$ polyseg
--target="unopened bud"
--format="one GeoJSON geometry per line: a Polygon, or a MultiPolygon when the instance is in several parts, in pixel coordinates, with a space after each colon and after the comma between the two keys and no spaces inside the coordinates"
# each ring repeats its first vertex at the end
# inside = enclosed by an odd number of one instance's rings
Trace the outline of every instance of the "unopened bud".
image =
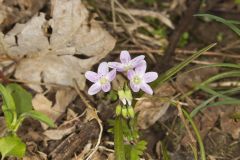
{"type": "Polygon", "coordinates": [[[122,110],[122,109],[121,105],[117,105],[116,107],[116,111],[115,111],[117,116],[119,116],[121,114],[122,110]]]}
{"type": "Polygon", "coordinates": [[[128,118],[128,112],[126,107],[124,106],[122,109],[122,115],[124,118],[128,118]]]}
{"type": "Polygon", "coordinates": [[[118,90],[118,95],[120,100],[121,100],[124,105],[126,105],[126,101],[125,94],[124,90],[118,90]]]}
{"type": "Polygon", "coordinates": [[[125,89],[125,97],[128,103],[128,105],[131,105],[132,103],[132,98],[133,100],[132,95],[132,93],[128,86],[126,86],[125,89]]]}
{"type": "Polygon", "coordinates": [[[134,118],[135,113],[133,107],[132,106],[128,106],[128,110],[127,108],[129,117],[134,118]]]}

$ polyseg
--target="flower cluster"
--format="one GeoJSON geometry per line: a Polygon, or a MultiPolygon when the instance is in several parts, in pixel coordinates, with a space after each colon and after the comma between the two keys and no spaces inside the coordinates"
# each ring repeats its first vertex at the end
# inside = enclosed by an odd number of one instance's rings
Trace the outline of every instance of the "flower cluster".
{"type": "Polygon", "coordinates": [[[126,74],[130,82],[130,86],[133,92],[138,92],[141,90],[140,89],[149,94],[153,94],[153,90],[152,89],[147,83],[149,83],[157,79],[158,75],[156,72],[146,72],[147,65],[145,59],[144,61],[145,56],[143,55],[138,56],[132,59],[131,59],[130,55],[128,51],[122,51],[120,54],[120,59],[121,63],[117,62],[108,62],[110,63],[104,62],[100,63],[97,73],[90,71],[85,72],[85,77],[90,81],[94,83],[88,90],[88,94],[93,95],[97,93],[102,90],[103,92],[107,92],[110,91],[111,87],[110,82],[114,80],[116,76],[116,72],[122,72],[126,74]],[[108,68],[112,68],[111,72],[108,68]]]}

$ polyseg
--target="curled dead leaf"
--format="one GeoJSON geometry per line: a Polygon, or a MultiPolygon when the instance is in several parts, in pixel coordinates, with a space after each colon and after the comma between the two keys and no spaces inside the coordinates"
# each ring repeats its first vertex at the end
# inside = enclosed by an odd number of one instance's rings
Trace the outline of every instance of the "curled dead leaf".
{"type": "MultiPolygon", "coordinates": [[[[53,105],[51,101],[46,97],[42,94],[38,94],[33,98],[32,102],[34,109],[41,112],[45,114],[50,118],[55,121],[56,121],[58,117],[66,111],[66,107],[74,100],[77,95],[77,93],[72,89],[61,89],[63,90],[58,90],[56,93],[55,100],[56,98],[56,103],[53,105]]],[[[47,126],[44,124],[42,124],[43,129],[47,129],[47,126]]]]}
{"type": "Polygon", "coordinates": [[[139,112],[138,119],[138,124],[141,129],[146,129],[152,125],[160,118],[165,114],[170,104],[169,102],[165,101],[161,101],[161,98],[168,97],[166,98],[171,98],[171,96],[173,96],[175,92],[175,89],[168,83],[166,83],[157,89],[155,93],[156,93],[154,97],[150,98],[143,98],[138,101],[134,109],[137,112],[139,112]]]}

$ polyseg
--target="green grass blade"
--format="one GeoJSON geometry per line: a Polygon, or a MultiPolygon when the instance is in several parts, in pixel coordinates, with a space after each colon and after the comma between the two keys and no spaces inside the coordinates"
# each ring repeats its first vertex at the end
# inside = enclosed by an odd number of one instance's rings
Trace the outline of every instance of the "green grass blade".
{"type": "Polygon", "coordinates": [[[239,36],[240,36],[240,30],[236,25],[240,24],[240,22],[232,20],[227,20],[223,18],[213,15],[209,14],[197,14],[194,16],[203,17],[207,17],[207,18],[215,20],[222,23],[226,25],[231,29],[239,36]]]}
{"type": "Polygon", "coordinates": [[[190,123],[193,129],[197,139],[199,145],[200,151],[201,160],[206,160],[206,157],[204,145],[198,129],[197,128],[193,120],[189,114],[188,113],[188,112],[183,109],[182,110],[182,111],[184,115],[188,120],[190,123]]]}
{"type": "MultiPolygon", "coordinates": [[[[223,100],[225,101],[218,102],[210,103],[213,101],[219,96],[217,95],[215,95],[205,101],[199,105],[191,112],[190,116],[193,117],[198,113],[204,109],[208,107],[213,107],[211,106],[222,104],[223,106],[223,102],[226,104],[226,103],[229,104],[229,103],[232,104],[236,104],[240,103],[240,100],[234,99],[232,102],[231,100],[229,101],[223,100]]],[[[224,91],[219,92],[220,95],[231,95],[239,92],[240,91],[240,87],[236,87],[238,88],[235,88],[224,91]]]]}
{"type": "Polygon", "coordinates": [[[210,98],[205,101],[198,106],[190,113],[190,117],[193,117],[199,112],[205,108],[206,108],[207,104],[208,104],[213,101],[216,97],[217,96],[214,96],[210,98]]]}
{"type": "Polygon", "coordinates": [[[195,86],[194,89],[183,95],[181,98],[185,98],[185,97],[190,95],[201,88],[203,86],[205,86],[212,82],[222,79],[226,78],[235,77],[240,77],[240,71],[236,70],[232,70],[234,71],[229,71],[222,73],[216,75],[211,77],[203,82],[197,85],[196,84],[196,88],[195,86]]]}
{"type": "Polygon", "coordinates": [[[182,69],[203,53],[207,51],[216,45],[216,43],[214,43],[202,49],[195,53],[184,61],[179,64],[176,66],[170,69],[160,76],[159,77],[155,82],[154,81],[153,87],[156,87],[156,85],[159,85],[167,81],[168,80],[182,69]]]}

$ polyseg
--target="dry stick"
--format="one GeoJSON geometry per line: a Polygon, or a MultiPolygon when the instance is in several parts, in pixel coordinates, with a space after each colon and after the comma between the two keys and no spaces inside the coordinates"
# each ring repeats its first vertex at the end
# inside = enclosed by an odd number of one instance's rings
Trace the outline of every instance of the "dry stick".
{"type": "Polygon", "coordinates": [[[189,136],[192,143],[190,144],[194,144],[192,145],[196,146],[196,141],[190,130],[190,129],[185,119],[181,109],[181,105],[178,103],[176,106],[178,110],[179,116],[183,123],[183,124],[185,127],[187,131],[189,136]]]}
{"type": "MultiPolygon", "coordinates": [[[[136,9],[128,9],[128,11],[132,16],[145,17],[152,17],[157,19],[161,22],[168,26],[169,28],[173,29],[175,28],[170,19],[168,18],[167,17],[167,16],[159,12],[148,10],[144,10],[140,9],[142,10],[136,9]]],[[[120,13],[124,13],[121,9],[117,8],[116,7],[116,11],[120,13]]]]}
{"type": "Polygon", "coordinates": [[[116,15],[115,12],[116,14],[115,9],[115,0],[111,0],[111,4],[112,14],[113,28],[116,29],[116,15]]]}
{"type": "Polygon", "coordinates": [[[174,52],[180,38],[183,32],[187,31],[189,29],[189,25],[191,24],[194,17],[193,16],[196,12],[200,6],[201,2],[200,0],[189,0],[190,4],[189,8],[187,10],[177,26],[178,26],[172,35],[170,36],[169,41],[169,45],[163,57],[155,57],[158,59],[156,60],[162,63],[157,63],[155,69],[156,70],[159,72],[163,72],[170,68],[171,66],[171,62],[174,56],[174,52]]]}
{"type": "Polygon", "coordinates": [[[124,13],[128,16],[129,16],[130,19],[134,22],[136,22],[135,18],[134,18],[128,10],[121,5],[122,4],[117,1],[119,0],[115,0],[115,2],[120,8],[121,9],[122,9],[124,13]]]}
{"type": "MultiPolygon", "coordinates": [[[[93,150],[86,159],[87,160],[89,160],[98,149],[99,146],[101,141],[103,130],[102,122],[98,116],[97,114],[93,115],[95,116],[94,119],[96,119],[98,123],[100,130],[99,137],[98,135],[98,140],[93,150]]],[[[76,85],[74,87],[77,92],[79,95],[81,99],[84,103],[88,109],[89,109],[93,112],[95,113],[97,112],[95,108],[93,108],[85,97],[80,90],[78,85],[76,79],[72,80],[74,81],[74,85],[76,85]]]]}
{"type": "MultiPolygon", "coordinates": [[[[120,15],[119,18],[124,29],[125,29],[126,33],[128,33],[128,34],[133,42],[134,43],[141,48],[146,49],[148,50],[149,48],[145,46],[144,48],[144,45],[139,43],[136,39],[128,29],[126,26],[125,22],[124,21],[121,17],[120,15]]],[[[153,62],[156,62],[153,56],[150,52],[146,52],[146,54],[150,57],[153,62]]]]}
{"type": "Polygon", "coordinates": [[[96,121],[92,120],[92,121],[78,125],[77,129],[79,130],[79,133],[74,132],[58,145],[48,156],[55,160],[67,160],[71,158],[77,150],[79,150],[83,149],[86,144],[87,144],[89,140],[95,137],[97,137],[98,131],[99,133],[98,125],[96,121]]]}

